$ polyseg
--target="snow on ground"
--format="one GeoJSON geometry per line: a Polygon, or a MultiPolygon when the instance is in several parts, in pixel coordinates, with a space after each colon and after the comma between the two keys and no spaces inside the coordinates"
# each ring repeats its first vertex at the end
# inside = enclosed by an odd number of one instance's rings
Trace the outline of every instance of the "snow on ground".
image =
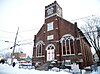
{"type": "Polygon", "coordinates": [[[90,74],[100,74],[100,65],[97,70],[98,71],[94,71],[90,74]]]}
{"type": "Polygon", "coordinates": [[[82,74],[100,74],[100,66],[98,66],[97,71],[95,71],[93,70],[92,72],[88,71],[90,72],[86,72],[85,70],[82,70],[82,74]]]}
{"type": "MultiPolygon", "coordinates": [[[[73,73],[69,73],[64,71],[57,72],[53,71],[40,71],[33,69],[25,69],[21,68],[21,69],[18,68],[18,64],[13,68],[14,67],[7,65],[9,64],[0,64],[0,74],[35,74],[33,73],[38,74],[71,74],[73,73]]],[[[94,71],[91,73],[92,72],[87,72],[84,70],[82,70],[82,74],[100,74],[100,65],[98,68],[98,71],[94,71]]]]}
{"type": "Polygon", "coordinates": [[[72,74],[70,73],[61,71],[61,72],[47,71],[40,71],[33,69],[19,69],[17,64],[13,69],[13,67],[8,65],[9,64],[0,64],[0,74],[35,74],[33,73],[37,74],[41,74],[39,73],[44,74],[66,74],[64,73],[68,74],[72,74]]]}

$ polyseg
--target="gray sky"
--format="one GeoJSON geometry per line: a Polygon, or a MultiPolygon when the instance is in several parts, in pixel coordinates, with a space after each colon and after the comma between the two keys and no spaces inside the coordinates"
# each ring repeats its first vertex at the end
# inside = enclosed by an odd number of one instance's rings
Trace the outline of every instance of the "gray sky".
{"type": "MultiPolygon", "coordinates": [[[[13,46],[13,44],[16,33],[18,27],[19,25],[19,32],[18,36],[17,43],[19,42],[20,44],[27,43],[24,45],[22,45],[16,48],[20,48],[24,49],[23,51],[28,53],[32,53],[32,49],[33,45],[32,43],[30,44],[26,44],[32,42],[34,38],[34,34],[38,33],[37,32],[43,24],[44,23],[45,7],[46,6],[50,4],[55,1],[55,0],[4,0],[0,0],[0,52],[3,51],[8,51],[9,49],[9,47],[13,46]],[[9,43],[7,42],[4,41],[9,41],[9,43]]],[[[82,20],[75,20],[76,19],[82,18],[85,17],[95,15],[99,15],[100,17],[100,0],[56,0],[58,2],[58,4],[62,7],[63,11],[63,18],[69,21],[75,22],[76,21],[79,22],[82,20]],[[73,20],[75,21],[73,21],[71,20],[73,20]]],[[[82,25],[78,23],[79,28],[81,25],[82,27],[82,25]]]]}

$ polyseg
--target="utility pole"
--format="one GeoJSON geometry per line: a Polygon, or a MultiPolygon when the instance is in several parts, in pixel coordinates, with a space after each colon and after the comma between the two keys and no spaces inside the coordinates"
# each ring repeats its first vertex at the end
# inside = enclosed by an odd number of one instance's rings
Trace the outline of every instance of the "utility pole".
{"type": "Polygon", "coordinates": [[[18,28],[15,39],[13,49],[11,57],[11,65],[13,62],[14,56],[14,52],[15,50],[17,37],[18,36],[19,26],[18,28]]]}
{"type": "Polygon", "coordinates": [[[100,49],[99,41],[100,37],[100,27],[97,27],[97,31],[98,35],[97,34],[98,45],[99,51],[100,49]]]}

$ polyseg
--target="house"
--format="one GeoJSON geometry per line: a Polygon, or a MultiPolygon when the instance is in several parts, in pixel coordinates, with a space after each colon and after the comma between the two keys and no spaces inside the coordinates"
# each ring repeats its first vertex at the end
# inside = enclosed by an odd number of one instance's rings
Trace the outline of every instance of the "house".
{"type": "Polygon", "coordinates": [[[20,59],[25,59],[26,57],[26,53],[20,53],[20,56],[19,54],[20,59]]]}
{"type": "Polygon", "coordinates": [[[43,25],[36,35],[35,34],[34,39],[33,53],[32,62],[35,63],[44,63],[48,61],[56,61],[57,63],[57,65],[61,65],[62,63],[68,61],[66,60],[70,60],[72,64],[73,63],[82,63],[80,64],[81,68],[83,68],[89,65],[93,64],[93,62],[91,50],[90,48],[91,46],[87,39],[85,37],[81,30],[77,27],[77,23],[75,22],[74,24],[68,21],[63,18],[62,9],[58,3],[56,2],[58,1],[54,1],[54,2],[47,6],[45,6],[45,20],[43,25]]]}
{"type": "Polygon", "coordinates": [[[97,54],[95,53],[93,56],[94,60],[94,64],[95,63],[99,62],[99,58],[97,54]]]}
{"type": "Polygon", "coordinates": [[[22,53],[16,52],[12,55],[11,53],[11,57],[12,56],[19,61],[22,59],[25,59],[26,57],[26,53],[20,52],[22,53]]]}

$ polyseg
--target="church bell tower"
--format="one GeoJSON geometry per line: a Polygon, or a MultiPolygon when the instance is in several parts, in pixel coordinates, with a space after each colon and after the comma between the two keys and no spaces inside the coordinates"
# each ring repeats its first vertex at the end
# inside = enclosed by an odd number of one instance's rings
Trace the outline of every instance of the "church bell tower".
{"type": "Polygon", "coordinates": [[[45,6],[45,19],[47,19],[51,17],[56,15],[57,16],[62,17],[62,9],[56,1],[53,1],[55,2],[47,6],[45,6]]]}

